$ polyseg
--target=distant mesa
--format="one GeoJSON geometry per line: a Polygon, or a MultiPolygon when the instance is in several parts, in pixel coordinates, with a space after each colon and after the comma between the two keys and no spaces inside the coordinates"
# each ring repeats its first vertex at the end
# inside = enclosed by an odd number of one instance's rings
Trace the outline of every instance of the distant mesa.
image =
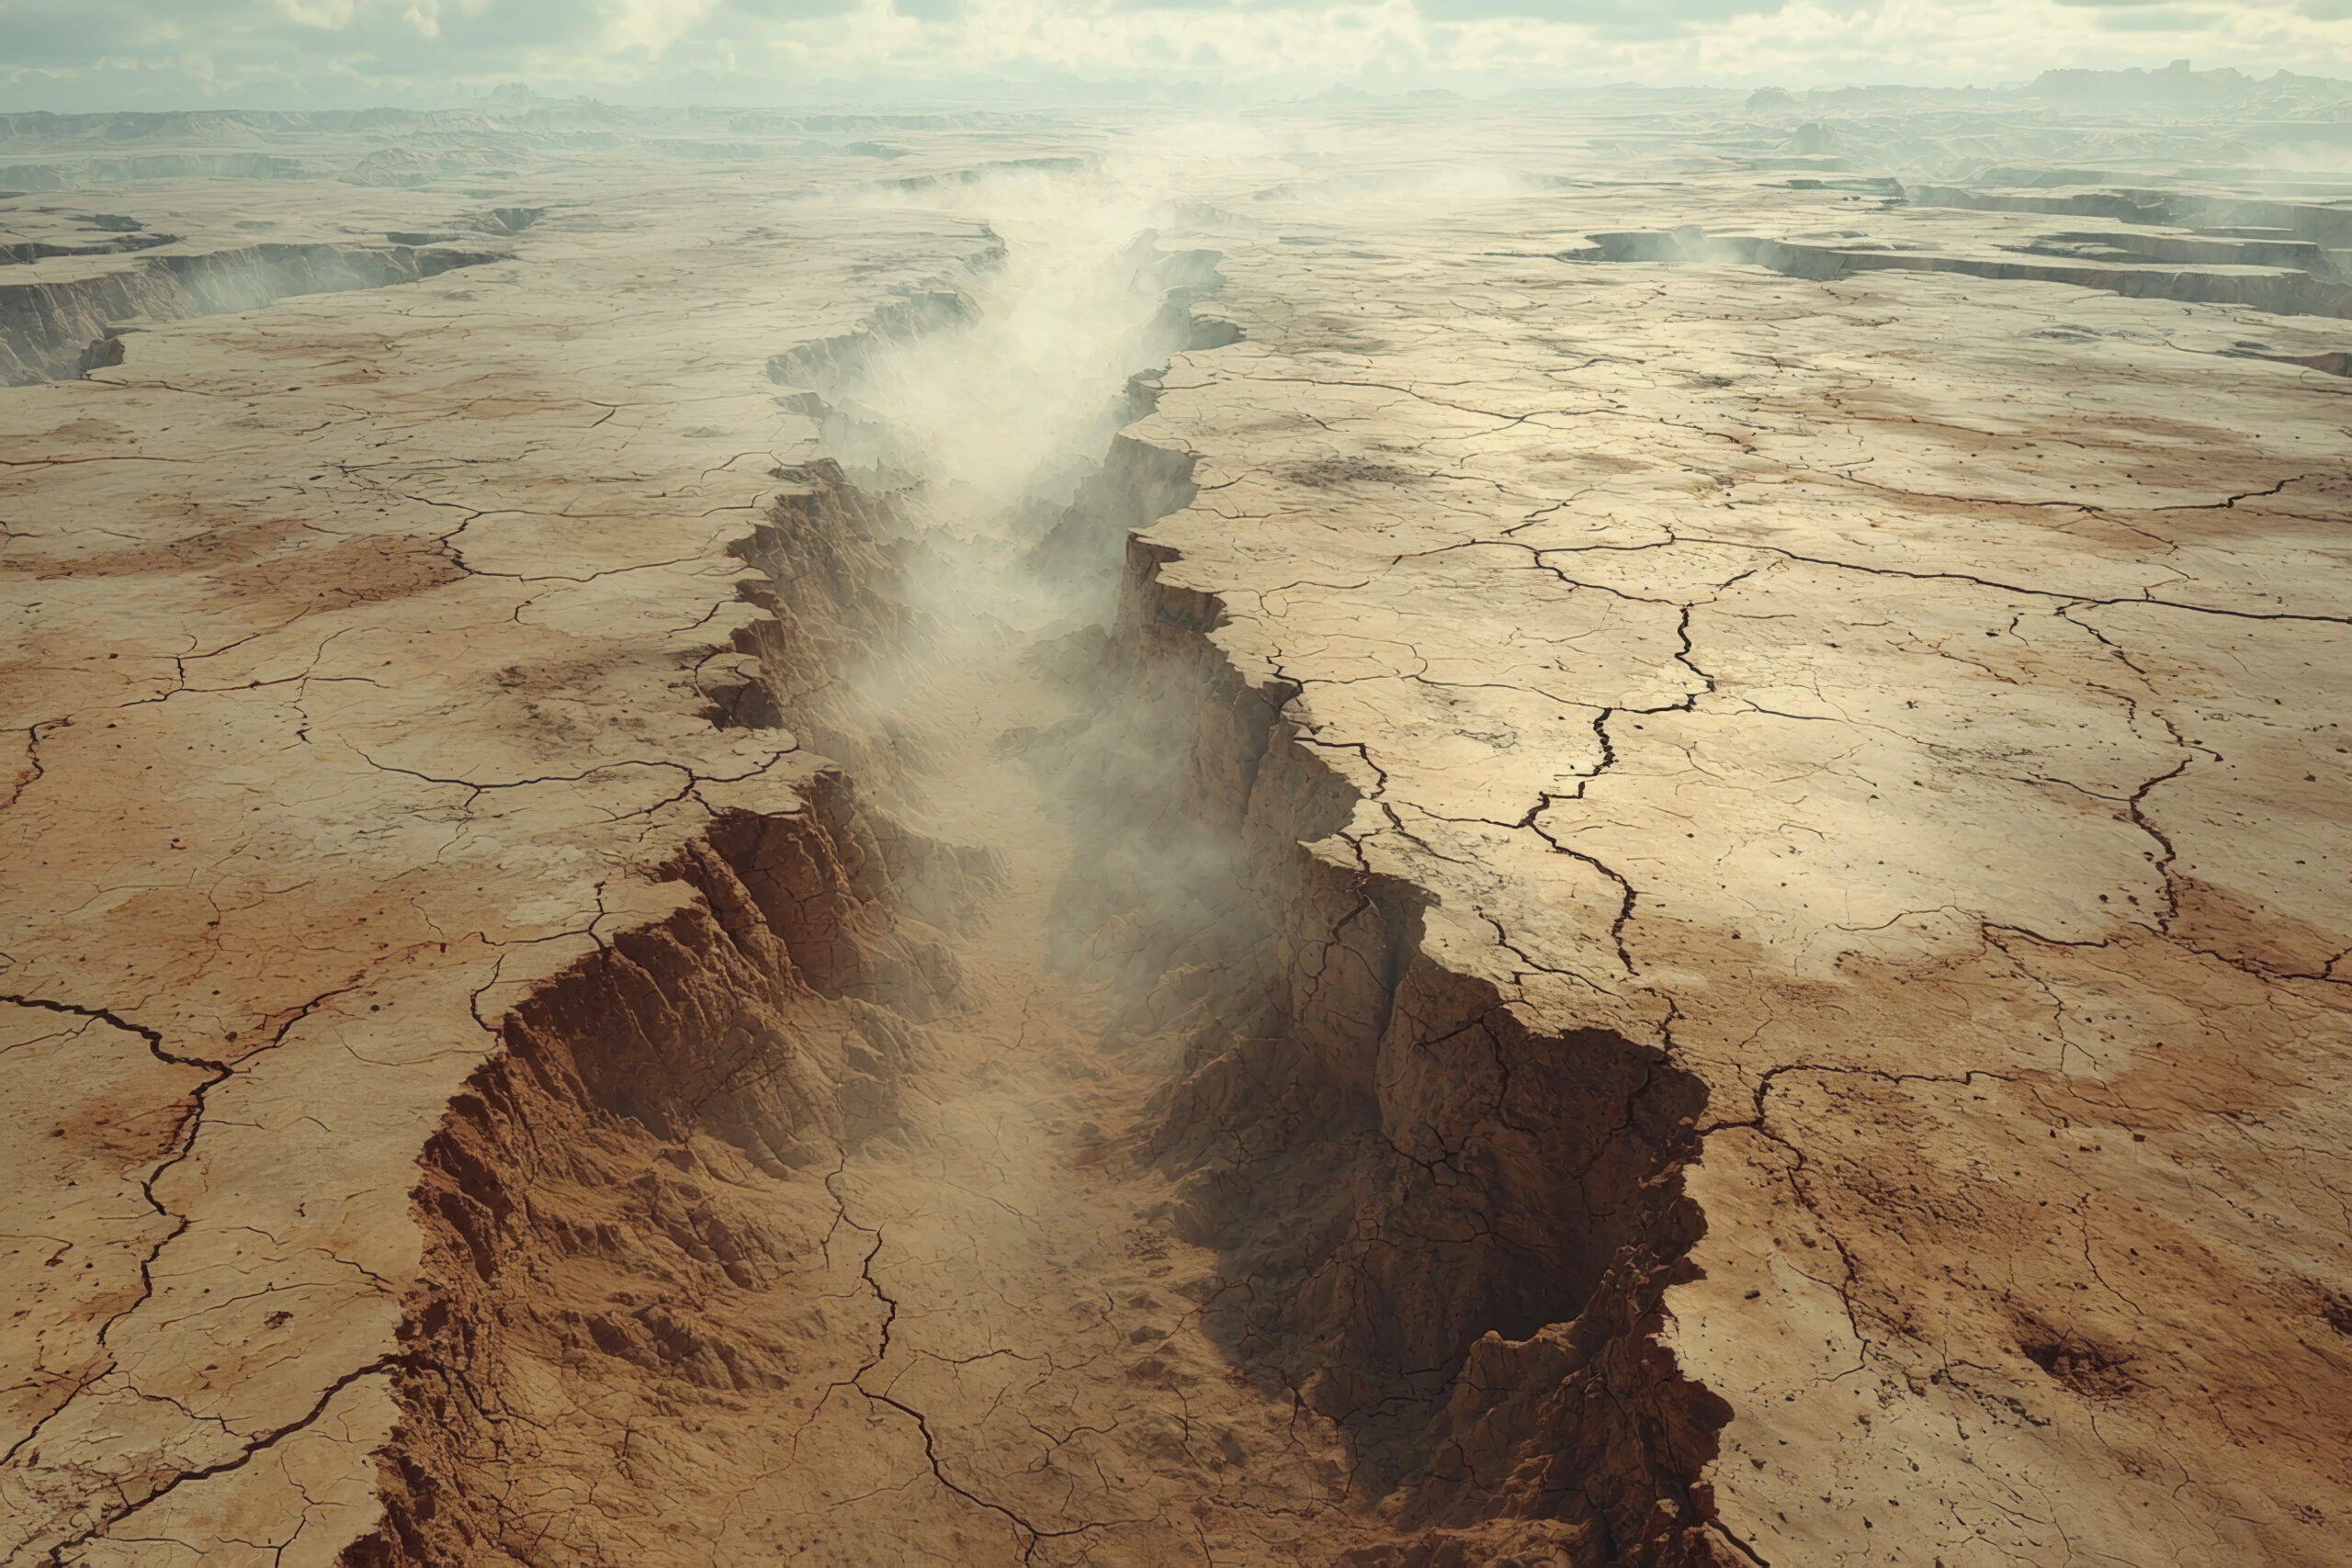
{"type": "Polygon", "coordinates": [[[2162,70],[2052,69],[2042,73],[2030,83],[2005,82],[1993,88],[1929,88],[1890,85],[1817,87],[1795,92],[1778,86],[1760,87],[1747,96],[1744,107],[1752,113],[1877,110],[2003,98],[2034,100],[2059,112],[2201,115],[2223,113],[2290,119],[2352,118],[2352,82],[2280,70],[2264,78],[2230,68],[2196,72],[2188,60],[2177,60],[2162,70]]]}
{"type": "Polygon", "coordinates": [[[2162,71],[2060,69],[2045,71],[2025,88],[2022,96],[2079,108],[2206,110],[2245,107],[2256,102],[2275,102],[2282,107],[2299,104],[2312,107],[2352,102],[2352,82],[2320,76],[2301,76],[2283,68],[2267,79],[2257,79],[2228,67],[2197,73],[2186,59],[2177,60],[2162,71]]]}

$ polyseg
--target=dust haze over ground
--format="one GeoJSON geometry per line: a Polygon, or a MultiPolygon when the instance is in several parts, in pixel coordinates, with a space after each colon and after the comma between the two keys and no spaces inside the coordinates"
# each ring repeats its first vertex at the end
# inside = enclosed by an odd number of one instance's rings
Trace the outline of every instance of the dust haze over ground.
{"type": "Polygon", "coordinates": [[[930,567],[910,571],[906,587],[925,612],[961,622],[983,615],[1030,630],[1077,615],[1107,614],[1098,583],[1085,605],[1055,592],[1031,556],[1059,513],[1100,470],[1116,429],[1130,418],[1129,380],[1157,368],[1186,340],[1187,325],[1168,314],[1169,286],[1153,275],[1155,223],[1167,223],[1178,204],[1171,191],[1144,191],[1106,174],[1060,175],[998,174],[929,207],[965,215],[1003,243],[1003,258],[975,276],[942,321],[859,354],[851,367],[813,366],[824,448],[865,487],[905,493],[912,531],[932,542],[930,567]]]}
{"type": "Polygon", "coordinates": [[[0,1552],[11,1563],[1569,1564],[2334,1563],[2352,1513],[2352,1292],[2344,486],[2352,260],[2345,82],[2054,71],[2023,92],[1592,93],[1477,104],[1419,95],[1229,112],[633,110],[518,96],[481,112],[6,119],[0,208],[0,568],[14,592],[0,684],[20,757],[0,810],[0,1126],[24,1174],[6,1201],[0,1552]]]}

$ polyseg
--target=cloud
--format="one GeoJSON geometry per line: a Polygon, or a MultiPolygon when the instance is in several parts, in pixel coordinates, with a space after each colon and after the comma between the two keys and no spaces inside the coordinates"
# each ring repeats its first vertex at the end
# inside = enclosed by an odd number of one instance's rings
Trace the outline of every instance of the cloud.
{"type": "Polygon", "coordinates": [[[278,0],[278,7],[288,18],[298,26],[330,30],[340,30],[348,26],[357,9],[357,0],[322,0],[318,3],[307,3],[303,0],[278,0]]]}
{"type": "Polygon", "coordinates": [[[1615,29],[1630,25],[1669,30],[1696,22],[1715,21],[1744,14],[1768,14],[1781,9],[1786,0],[1415,0],[1416,8],[1427,17],[1453,22],[1510,17],[1615,29]]]}
{"type": "Polygon", "coordinates": [[[1283,92],[1312,92],[1337,80],[1385,88],[1443,85],[1477,90],[1632,80],[1736,86],[1897,81],[1956,85],[2022,78],[2045,66],[2159,65],[2184,52],[2205,65],[2352,75],[2352,0],[0,0],[0,109],[451,102],[507,80],[617,99],[794,101],[822,82],[1258,81],[1283,92]]]}
{"type": "MultiPolygon", "coordinates": [[[[706,26],[706,31],[722,28],[730,20],[738,24],[758,25],[803,19],[814,17],[835,16],[858,9],[859,0],[730,0],[714,12],[706,26]]],[[[726,33],[729,38],[738,33],[726,33]]]]}
{"type": "Polygon", "coordinates": [[[2102,16],[2099,25],[2107,30],[2128,32],[2195,32],[2206,30],[2222,19],[2221,13],[2211,11],[2185,11],[2174,9],[2133,10],[2102,16]]]}
{"type": "Polygon", "coordinates": [[[265,26],[285,28],[285,19],[242,0],[189,0],[184,5],[164,7],[122,0],[85,0],[80,4],[0,4],[0,59],[9,67],[90,67],[110,59],[141,60],[173,56],[192,38],[213,36],[242,23],[250,24],[257,11],[265,26]]]}
{"type": "Polygon", "coordinates": [[[1359,24],[1368,7],[1363,0],[1111,0],[1115,9],[1125,11],[1172,11],[1247,13],[1274,11],[1331,11],[1346,8],[1359,24]]]}

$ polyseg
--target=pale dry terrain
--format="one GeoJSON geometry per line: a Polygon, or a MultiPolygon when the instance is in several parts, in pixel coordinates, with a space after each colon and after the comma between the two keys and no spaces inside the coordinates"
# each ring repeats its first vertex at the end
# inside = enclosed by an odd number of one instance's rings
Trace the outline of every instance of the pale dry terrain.
{"type": "Polygon", "coordinates": [[[2351,189],[2261,166],[2297,121],[2195,128],[1886,99],[1824,110],[1695,95],[1507,107],[1387,101],[1195,122],[1115,117],[643,115],[544,104],[507,121],[148,125],[10,124],[0,217],[0,559],[10,618],[0,684],[19,750],[0,815],[0,1116],[7,1132],[0,1557],[28,1563],[388,1563],[2335,1564],[2352,1525],[2352,863],[2346,863],[2351,189]]]}

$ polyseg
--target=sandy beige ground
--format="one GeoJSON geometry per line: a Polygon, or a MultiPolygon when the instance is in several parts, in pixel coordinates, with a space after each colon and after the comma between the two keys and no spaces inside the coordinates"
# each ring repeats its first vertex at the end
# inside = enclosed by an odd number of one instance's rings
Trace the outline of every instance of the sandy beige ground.
{"type": "Polygon", "coordinates": [[[370,1525],[401,1296],[421,1245],[405,1215],[419,1148],[513,998],[676,897],[633,876],[728,804],[788,810],[803,765],[789,736],[718,730],[703,714],[730,626],[757,613],[734,596],[742,563],[727,556],[806,428],[718,345],[849,328],[880,303],[986,251],[968,223],[875,220],[704,240],[690,273],[650,190],[627,222],[553,219],[513,263],[389,290],[329,296],[140,334],[137,365],[8,395],[6,564],[17,639],[5,675],[19,754],[7,818],[10,1148],[35,1174],[11,1188],[9,1552],[140,1555],[104,1540],[131,1515],[142,1538],[245,1539],[265,1557],[300,1534],[327,1558],[370,1525]]]}
{"type": "Polygon", "coordinates": [[[177,179],[28,197],[19,243],[92,250],[121,214],[175,242],[9,263],[108,326],[86,373],[0,392],[9,717],[0,1100],[11,1185],[1,1551],[10,1562],[1805,1563],[2335,1563],[2352,1509],[2352,1168],[2346,1168],[2345,382],[2332,294],[2348,220],[2328,199],[2205,189],[2137,250],[2082,238],[2110,197],[1973,184],[1941,206],[1736,151],[1736,126],[1374,108],[1261,121],[1162,158],[1144,124],[882,127],[905,153],[715,161],[650,144],[589,160],[544,129],[393,190],[326,138],[293,149],[330,180],[177,179]],[[1168,364],[1094,486],[958,546],[969,496],[824,467],[920,436],[891,389],[971,373],[959,319],[1023,306],[985,213],[1144,197],[1155,227],[1170,317],[1117,352],[1168,364]],[[169,255],[231,258],[260,223],[337,288],[235,314],[152,271],[169,255]],[[1103,629],[1016,608],[1008,561],[1066,608],[1124,602],[1103,629]],[[2234,216],[2280,252],[2192,255],[2234,216]]]}
{"type": "Polygon", "coordinates": [[[1217,594],[1233,618],[1215,637],[1260,680],[1295,683],[1295,721],[1366,798],[1319,854],[1435,890],[1430,949],[1555,1031],[1598,1021],[1658,1042],[1711,1090],[1689,1190],[1709,1218],[1697,1280],[1666,1296],[1679,1365],[1735,1407],[1712,1478],[1724,1529],[1771,1562],[2150,1560],[2328,1562],[2339,1552],[2346,1490],[2345,1023],[2345,656],[2341,381],[2218,350],[2334,341],[2250,313],[1916,275],[1803,283],[1751,271],[1464,255],[1527,241],[1498,214],[1486,236],[1406,228],[1312,263],[1327,298],[1363,302],[1299,330],[1295,253],[1227,262],[1245,344],[1183,365],[1143,436],[1201,452],[1199,502],[1150,535],[1182,553],[1161,579],[1217,594]]]}

